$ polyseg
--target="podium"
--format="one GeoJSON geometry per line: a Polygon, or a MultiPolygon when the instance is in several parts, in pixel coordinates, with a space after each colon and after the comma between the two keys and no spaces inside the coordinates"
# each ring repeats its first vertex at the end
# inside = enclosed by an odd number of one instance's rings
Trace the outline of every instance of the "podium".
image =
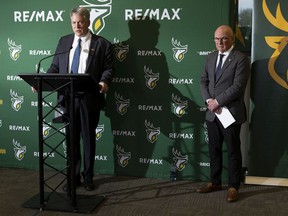
{"type": "Polygon", "coordinates": [[[88,91],[99,91],[99,86],[89,74],[42,74],[29,73],[27,74],[19,74],[20,77],[31,86],[37,89],[38,97],[38,136],[39,158],[39,193],[27,201],[22,205],[23,207],[40,209],[41,210],[52,210],[73,212],[90,213],[104,200],[104,197],[92,195],[76,195],[75,169],[75,164],[74,160],[75,156],[74,148],[75,144],[75,136],[76,132],[74,124],[75,114],[74,101],[75,103],[75,95],[80,93],[83,94],[88,91]],[[48,114],[54,111],[59,114],[64,126],[58,129],[54,128],[56,132],[51,135],[52,136],[58,133],[64,136],[67,146],[66,155],[62,154],[56,149],[61,145],[62,141],[55,145],[49,145],[43,137],[43,124],[49,124],[44,119],[48,116],[43,114],[43,104],[51,108],[48,114]],[[51,149],[50,153],[53,152],[58,154],[66,160],[66,166],[62,169],[58,169],[47,162],[49,155],[43,156],[43,150],[44,146],[51,149]],[[67,113],[62,113],[58,110],[59,104],[53,106],[46,101],[48,96],[49,96],[55,93],[62,95],[68,107],[66,107],[67,113]],[[57,186],[50,186],[47,182],[59,175],[58,174],[62,175],[64,178],[57,186]],[[57,172],[46,180],[44,175],[46,166],[57,172]],[[59,193],[56,191],[67,179],[67,194],[63,193],[59,193]],[[47,92],[47,96],[43,96],[43,92],[47,92]],[[45,191],[45,187],[49,189],[49,193],[45,191]],[[64,128],[65,133],[62,132],[64,128]]]}

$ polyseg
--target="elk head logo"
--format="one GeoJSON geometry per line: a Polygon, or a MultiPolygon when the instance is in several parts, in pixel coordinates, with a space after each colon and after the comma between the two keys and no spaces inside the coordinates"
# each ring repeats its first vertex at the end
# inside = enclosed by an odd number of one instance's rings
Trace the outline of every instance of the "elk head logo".
{"type": "Polygon", "coordinates": [[[175,163],[174,164],[175,168],[179,171],[181,171],[185,168],[186,164],[188,161],[188,155],[183,156],[180,152],[173,148],[172,151],[173,157],[174,155],[173,159],[175,163]]]}
{"type": "Polygon", "coordinates": [[[102,136],[103,131],[104,133],[104,124],[100,125],[98,125],[96,129],[96,140],[99,140],[102,136]]]}
{"type": "Polygon", "coordinates": [[[130,105],[130,99],[123,99],[123,97],[118,94],[116,93],[118,92],[115,92],[115,96],[117,109],[117,112],[122,115],[126,114],[128,110],[128,108],[130,105]]]}
{"type": "Polygon", "coordinates": [[[19,111],[21,109],[21,105],[24,101],[24,96],[18,96],[17,92],[16,92],[11,89],[10,90],[11,99],[12,105],[11,103],[12,108],[16,111],[19,111]]]}
{"type": "Polygon", "coordinates": [[[118,160],[118,164],[122,167],[124,168],[125,167],[128,165],[128,162],[131,158],[131,152],[125,152],[124,149],[117,145],[116,144],[116,148],[118,160]]]}
{"type": "Polygon", "coordinates": [[[146,135],[147,140],[151,143],[155,143],[157,140],[157,138],[160,133],[160,127],[156,128],[154,127],[152,123],[151,123],[146,120],[145,121],[145,125],[147,129],[146,128],[147,137],[146,135]]]}
{"type": "Polygon", "coordinates": [[[177,97],[177,95],[172,94],[172,98],[174,109],[175,107],[174,112],[176,116],[181,117],[185,114],[185,110],[188,106],[188,101],[181,101],[180,97],[177,97]]]}
{"type": "MultiPolygon", "coordinates": [[[[275,69],[275,63],[278,58],[283,50],[286,46],[287,45],[288,37],[282,36],[266,36],[265,38],[266,42],[269,46],[275,50],[268,62],[268,69],[269,73],[274,80],[280,85],[286,89],[288,89],[288,84],[287,82],[288,78],[288,74],[287,69],[282,75],[276,72],[275,69]]],[[[283,31],[288,32],[288,23],[283,16],[281,11],[280,4],[279,2],[277,6],[276,16],[272,15],[266,3],[266,0],[263,0],[262,5],[263,11],[266,17],[271,24],[277,28],[283,31]]]]}
{"type": "Polygon", "coordinates": [[[152,90],[156,87],[157,83],[157,82],[159,79],[159,73],[153,73],[152,69],[149,69],[145,64],[144,69],[144,71],[146,75],[145,76],[146,82],[146,86],[151,90],[152,90]]]}
{"type": "Polygon", "coordinates": [[[89,27],[92,32],[96,34],[98,34],[104,29],[105,25],[105,21],[104,19],[111,14],[112,8],[112,0],[83,0],[84,3],[86,3],[86,5],[81,5],[81,7],[89,7],[91,8],[90,13],[90,18],[91,22],[89,27]]]}
{"type": "Polygon", "coordinates": [[[18,60],[19,56],[20,58],[20,53],[22,50],[21,45],[16,45],[15,41],[13,41],[8,38],[7,42],[9,47],[10,54],[10,58],[14,60],[14,61],[18,60]]]}
{"type": "Polygon", "coordinates": [[[14,153],[15,158],[20,161],[23,159],[26,152],[26,146],[21,146],[21,144],[15,140],[13,138],[14,153]]]}
{"type": "Polygon", "coordinates": [[[172,38],[171,42],[174,48],[172,48],[173,52],[173,57],[177,62],[181,62],[184,58],[184,54],[188,51],[188,45],[184,45],[182,46],[180,42],[181,41],[174,40],[174,38],[172,38]]]}
{"type": "Polygon", "coordinates": [[[126,58],[126,56],[129,51],[129,45],[123,45],[121,41],[120,43],[115,37],[114,39],[114,44],[115,56],[117,60],[121,62],[125,60],[126,58]]]}

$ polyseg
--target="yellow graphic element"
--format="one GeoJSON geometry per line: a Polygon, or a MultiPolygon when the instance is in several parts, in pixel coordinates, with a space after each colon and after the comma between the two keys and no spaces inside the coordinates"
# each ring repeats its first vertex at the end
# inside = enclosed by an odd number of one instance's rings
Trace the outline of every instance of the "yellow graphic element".
{"type": "Polygon", "coordinates": [[[268,69],[269,73],[274,80],[280,85],[286,89],[288,89],[288,83],[287,85],[288,75],[288,71],[286,71],[286,80],[283,80],[276,72],[274,68],[275,62],[280,54],[283,50],[287,44],[288,37],[280,37],[282,36],[276,37],[271,36],[273,37],[266,36],[268,37],[265,37],[266,42],[271,48],[275,49],[275,50],[270,59],[269,58],[268,69]]]}
{"type": "MultiPolygon", "coordinates": [[[[288,38],[288,37],[280,36],[266,36],[265,38],[266,42],[269,46],[275,50],[268,62],[268,69],[269,73],[274,80],[280,85],[286,89],[288,89],[288,82],[287,84],[288,76],[288,71],[286,71],[286,80],[283,80],[277,73],[274,66],[277,59],[287,44],[288,38]]],[[[277,28],[286,32],[288,32],[288,23],[284,18],[281,11],[280,4],[281,3],[278,3],[276,12],[276,16],[273,16],[270,11],[266,3],[266,0],[263,0],[262,5],[263,11],[266,17],[271,24],[277,28]]]]}
{"type": "Polygon", "coordinates": [[[0,99],[0,105],[3,105],[4,103],[3,99],[0,99]]]}
{"type": "Polygon", "coordinates": [[[288,24],[284,17],[283,17],[280,6],[280,3],[278,3],[276,13],[276,17],[273,16],[270,11],[266,3],[266,0],[263,0],[262,5],[263,11],[266,17],[272,25],[273,25],[283,31],[288,32],[288,24]]]}
{"type": "Polygon", "coordinates": [[[94,24],[94,28],[97,33],[98,29],[99,29],[103,26],[102,25],[101,19],[97,19],[94,24]]]}
{"type": "Polygon", "coordinates": [[[101,138],[102,134],[101,133],[97,133],[96,136],[96,138],[97,140],[101,138]]]}
{"type": "Polygon", "coordinates": [[[0,149],[0,154],[6,154],[6,149],[0,149]]]}

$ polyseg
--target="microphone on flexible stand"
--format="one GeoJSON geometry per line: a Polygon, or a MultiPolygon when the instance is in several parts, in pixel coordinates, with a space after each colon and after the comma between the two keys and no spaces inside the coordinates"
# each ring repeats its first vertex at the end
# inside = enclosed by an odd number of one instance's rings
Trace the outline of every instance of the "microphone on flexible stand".
{"type": "Polygon", "coordinates": [[[72,46],[68,49],[70,50],[63,51],[65,52],[55,53],[53,54],[45,57],[41,59],[37,65],[37,74],[39,74],[41,62],[46,59],[59,55],[68,53],[73,47],[72,46]]]}

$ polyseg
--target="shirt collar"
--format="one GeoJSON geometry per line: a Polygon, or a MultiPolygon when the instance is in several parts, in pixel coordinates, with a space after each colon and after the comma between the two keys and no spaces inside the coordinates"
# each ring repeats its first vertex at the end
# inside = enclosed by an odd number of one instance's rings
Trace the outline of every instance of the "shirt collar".
{"type": "Polygon", "coordinates": [[[228,51],[221,53],[222,52],[218,52],[218,54],[225,54],[223,55],[227,57],[233,49],[234,47],[234,45],[232,45],[229,50],[226,50],[228,51]]]}
{"type": "Polygon", "coordinates": [[[74,38],[74,42],[77,41],[78,43],[78,39],[81,38],[81,41],[84,42],[85,42],[91,38],[91,33],[89,30],[88,33],[83,37],[79,37],[75,35],[74,38]]]}

